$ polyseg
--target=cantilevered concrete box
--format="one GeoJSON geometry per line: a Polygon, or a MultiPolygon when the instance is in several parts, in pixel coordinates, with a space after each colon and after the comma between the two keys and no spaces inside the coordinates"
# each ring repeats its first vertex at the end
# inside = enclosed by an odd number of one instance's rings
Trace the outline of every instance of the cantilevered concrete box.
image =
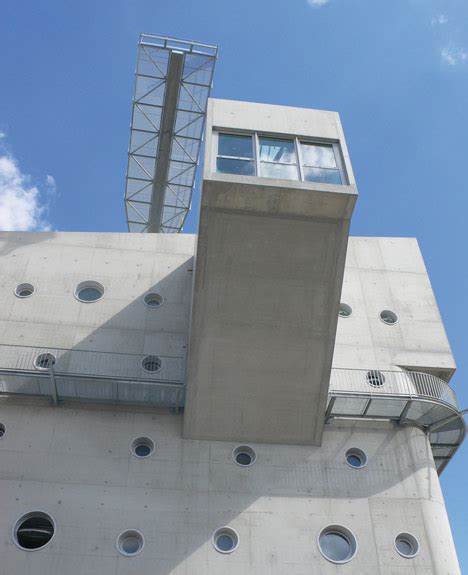
{"type": "Polygon", "coordinates": [[[187,396],[184,428],[186,437],[285,444],[320,444],[321,440],[350,222],[357,194],[351,166],[338,113],[231,101],[209,100],[205,158],[187,380],[187,396]],[[340,185],[220,173],[216,172],[214,141],[216,132],[257,134],[277,137],[296,138],[301,141],[338,144],[344,183],[340,185]]]}

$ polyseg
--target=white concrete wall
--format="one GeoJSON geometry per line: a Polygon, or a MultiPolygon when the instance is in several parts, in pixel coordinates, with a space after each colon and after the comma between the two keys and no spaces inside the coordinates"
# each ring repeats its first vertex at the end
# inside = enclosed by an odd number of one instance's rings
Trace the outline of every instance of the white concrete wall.
{"type": "MultiPolygon", "coordinates": [[[[38,402],[0,401],[0,422],[6,425],[6,434],[0,441],[0,574],[94,575],[151,574],[276,574],[343,573],[397,575],[458,574],[459,570],[441,491],[426,436],[416,428],[397,428],[385,423],[357,424],[339,422],[325,426],[322,447],[255,445],[259,461],[247,470],[235,465],[230,456],[235,443],[182,440],[182,418],[163,411],[90,406],[52,408],[38,402]],[[21,514],[37,509],[51,513],[57,522],[57,533],[49,546],[36,552],[21,551],[12,543],[11,528],[21,514]],[[330,523],[344,524],[358,536],[358,556],[346,565],[334,566],[320,555],[315,541],[319,529],[330,523]],[[147,540],[142,554],[132,559],[119,556],[114,541],[124,528],[140,528],[147,540]],[[223,557],[213,549],[210,539],[214,528],[227,524],[237,529],[242,542],[234,554],[223,557]],[[403,559],[394,551],[393,540],[398,531],[410,531],[420,540],[421,552],[414,560],[403,559]],[[128,452],[133,437],[148,435],[156,442],[156,452],[149,460],[138,460],[128,452]],[[343,462],[348,447],[364,448],[369,457],[368,467],[355,471],[343,462]]],[[[154,353],[186,345],[195,237],[118,234],[35,234],[1,233],[0,344],[71,346],[114,351],[130,348],[137,353],[154,353]],[[72,294],[77,282],[92,278],[106,285],[106,297],[88,307],[76,301],[72,294]],[[164,295],[167,303],[157,310],[148,310],[141,301],[145,292],[155,289],[164,295]],[[38,288],[33,297],[21,301],[12,294],[15,284],[28,281],[38,288]]],[[[353,316],[339,320],[334,365],[339,367],[391,369],[403,365],[450,372],[455,366],[416,241],[398,238],[350,238],[342,300],[353,307],[353,316]],[[393,309],[400,317],[397,326],[386,326],[377,316],[385,308],[393,309]]]]}
{"type": "Polygon", "coordinates": [[[189,322],[195,235],[170,236],[155,234],[79,233],[34,233],[4,232],[0,235],[0,344],[114,352],[176,356],[185,357],[189,322]],[[80,302],[73,296],[76,285],[87,280],[95,280],[105,287],[105,295],[101,300],[89,304],[80,302]],[[156,309],[149,309],[143,302],[144,295],[152,291],[160,293],[164,298],[164,304],[156,309]],[[15,286],[24,282],[32,283],[36,289],[32,297],[22,299],[14,295],[15,286]]]}
{"type": "Polygon", "coordinates": [[[459,571],[442,496],[426,436],[417,429],[393,427],[389,424],[332,424],[325,427],[322,447],[254,445],[259,459],[251,468],[241,468],[230,458],[234,444],[181,439],[182,417],[154,411],[39,406],[40,404],[1,402],[0,421],[6,425],[6,434],[0,441],[0,575],[124,575],[207,575],[211,574],[292,575],[349,573],[363,575],[457,575],[459,571]],[[11,529],[21,514],[38,509],[53,515],[58,528],[49,546],[33,552],[21,551],[12,541],[11,529]],[[322,527],[338,523],[354,531],[358,541],[358,554],[349,564],[337,566],[322,558],[315,540],[322,527]],[[146,540],[142,553],[134,558],[121,557],[115,547],[116,536],[127,527],[141,530],[146,540]],[[238,530],[241,545],[232,555],[221,555],[211,546],[212,531],[226,524],[238,530]],[[404,559],[396,553],[393,542],[396,534],[405,530],[419,538],[421,553],[413,559],[404,559]],[[148,460],[138,460],[128,450],[133,437],[150,436],[156,443],[156,451],[148,460]],[[345,451],[352,446],[366,450],[370,463],[358,471],[344,462],[345,451]]]}
{"type": "Polygon", "coordinates": [[[338,113],[213,99],[208,106],[203,180],[187,376],[187,389],[184,431],[185,437],[201,439],[248,440],[285,444],[320,445],[323,428],[350,221],[357,195],[338,113]],[[295,136],[339,143],[350,175],[349,185],[343,185],[219,173],[212,163],[216,130],[252,131],[285,137],[295,136]]]}
{"type": "Polygon", "coordinates": [[[341,301],[351,306],[353,311],[351,318],[339,318],[334,356],[334,367],[365,369],[395,369],[406,367],[432,373],[445,379],[449,379],[456,367],[419,247],[416,238],[389,238],[351,237],[349,241],[341,301]],[[398,316],[398,324],[388,326],[379,319],[380,312],[386,309],[394,311],[398,316]]]}

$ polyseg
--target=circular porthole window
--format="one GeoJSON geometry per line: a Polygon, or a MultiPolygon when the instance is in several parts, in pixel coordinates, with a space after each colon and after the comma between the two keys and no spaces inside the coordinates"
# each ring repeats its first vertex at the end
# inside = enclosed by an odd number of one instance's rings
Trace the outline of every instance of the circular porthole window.
{"type": "Polygon", "coordinates": [[[237,464],[241,466],[246,467],[250,466],[254,464],[257,458],[256,453],[252,448],[248,446],[242,445],[243,446],[236,447],[233,451],[232,455],[234,460],[237,464]]]}
{"type": "Polygon", "coordinates": [[[34,367],[39,370],[48,370],[56,364],[56,358],[53,354],[49,353],[43,353],[38,355],[35,359],[34,363],[34,367]]]}
{"type": "Polygon", "coordinates": [[[344,527],[336,525],[331,525],[321,530],[318,539],[318,544],[321,554],[328,560],[334,563],[345,563],[353,559],[357,551],[357,542],[353,533],[348,529],[344,527]]]}
{"type": "Polygon", "coordinates": [[[369,370],[366,375],[366,379],[369,385],[373,387],[378,388],[383,386],[385,382],[385,377],[383,373],[377,370],[369,370]]]}
{"type": "Polygon", "coordinates": [[[366,466],[367,462],[367,457],[365,453],[361,449],[355,448],[349,448],[346,453],[346,460],[347,464],[356,469],[362,468],[366,466]]]}
{"type": "Polygon", "coordinates": [[[144,544],[144,538],[141,532],[137,530],[132,529],[123,531],[118,537],[117,540],[117,548],[119,552],[123,555],[128,556],[134,556],[139,554],[143,550],[144,544]]]}
{"type": "Polygon", "coordinates": [[[408,533],[400,533],[395,539],[395,547],[398,553],[403,557],[408,558],[412,558],[416,556],[419,551],[419,543],[415,536],[408,533]]]}
{"type": "Polygon", "coordinates": [[[53,538],[55,531],[55,522],[51,516],[41,511],[35,511],[22,516],[16,523],[13,529],[13,539],[17,546],[25,550],[37,550],[46,546],[53,538]]]}
{"type": "Polygon", "coordinates": [[[339,310],[339,317],[343,318],[347,318],[351,316],[352,314],[352,309],[349,305],[344,303],[340,303],[339,310]]]}
{"type": "Polygon", "coordinates": [[[145,295],[144,300],[145,305],[149,307],[154,308],[160,307],[163,303],[164,301],[163,297],[159,294],[154,292],[152,292],[145,295]]]}
{"type": "Polygon", "coordinates": [[[0,423],[0,439],[4,437],[6,432],[6,428],[4,424],[2,423],[0,423]]]}
{"type": "Polygon", "coordinates": [[[138,437],[132,441],[131,448],[132,453],[139,458],[144,458],[149,457],[153,453],[155,449],[155,445],[152,439],[145,437],[138,437]]]}
{"type": "Polygon", "coordinates": [[[389,310],[383,310],[380,314],[380,318],[385,324],[390,325],[396,324],[398,320],[398,316],[393,311],[389,310]]]}
{"type": "Polygon", "coordinates": [[[75,291],[75,297],[80,301],[84,303],[91,303],[96,301],[102,298],[104,294],[104,287],[99,283],[95,281],[85,281],[78,285],[75,291]]]}
{"type": "Polygon", "coordinates": [[[160,357],[156,356],[147,356],[143,358],[142,363],[142,367],[145,371],[154,373],[160,371],[162,366],[162,361],[160,357]]]}
{"type": "Polygon", "coordinates": [[[18,285],[17,285],[15,289],[15,295],[20,298],[25,298],[29,297],[34,293],[35,289],[33,285],[29,283],[23,283],[18,285]]]}
{"type": "Polygon", "coordinates": [[[238,547],[239,543],[239,537],[236,531],[229,527],[221,527],[214,532],[212,540],[213,545],[218,552],[227,554],[232,552],[238,547]]]}

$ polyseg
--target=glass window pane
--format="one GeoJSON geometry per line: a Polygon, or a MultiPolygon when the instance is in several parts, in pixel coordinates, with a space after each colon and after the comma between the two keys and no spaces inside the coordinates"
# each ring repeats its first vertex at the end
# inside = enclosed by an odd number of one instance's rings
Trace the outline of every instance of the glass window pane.
{"type": "Polygon", "coordinates": [[[254,162],[251,160],[231,159],[221,158],[217,158],[217,171],[223,173],[227,173],[245,175],[255,175],[255,171],[254,162]]]}
{"type": "Polygon", "coordinates": [[[331,532],[323,535],[320,539],[320,543],[322,550],[326,556],[335,561],[343,561],[347,559],[351,553],[351,547],[349,541],[340,533],[331,532]]]}
{"type": "Polygon", "coordinates": [[[337,166],[333,146],[329,145],[325,145],[301,143],[302,149],[302,154],[304,165],[313,167],[330,168],[336,168],[337,166]]]}
{"type": "Polygon", "coordinates": [[[287,140],[259,137],[260,149],[260,160],[270,162],[296,163],[295,145],[293,140],[287,140]]]}
{"type": "Polygon", "coordinates": [[[263,177],[285,179],[297,180],[299,179],[297,166],[293,165],[281,164],[270,163],[262,162],[260,165],[260,175],[263,177]]]}
{"type": "Polygon", "coordinates": [[[225,134],[220,133],[218,137],[219,138],[218,145],[218,155],[245,158],[253,158],[253,152],[252,137],[243,135],[225,134]]]}
{"type": "Polygon", "coordinates": [[[403,539],[398,539],[396,543],[398,549],[403,555],[408,556],[412,555],[414,552],[413,548],[409,542],[403,539]]]}
{"type": "Polygon", "coordinates": [[[341,176],[339,170],[316,168],[304,167],[304,177],[305,181],[326,183],[335,184],[342,184],[341,176]]]}

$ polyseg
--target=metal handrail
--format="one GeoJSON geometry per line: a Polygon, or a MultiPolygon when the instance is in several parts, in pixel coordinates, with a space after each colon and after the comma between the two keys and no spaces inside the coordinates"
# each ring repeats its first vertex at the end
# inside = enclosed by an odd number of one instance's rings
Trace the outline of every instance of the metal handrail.
{"type": "Polygon", "coordinates": [[[185,366],[185,357],[156,354],[138,354],[118,352],[93,351],[76,348],[25,346],[6,344],[0,344],[0,373],[15,373],[19,375],[33,375],[38,376],[49,373],[47,369],[37,369],[36,360],[41,354],[51,354],[55,357],[54,370],[57,376],[73,376],[81,378],[108,379],[146,383],[151,382],[174,384],[183,384],[183,378],[185,366]],[[163,361],[160,371],[150,372],[145,371],[142,366],[142,360],[149,355],[157,356],[163,361]]]}
{"type": "Polygon", "coordinates": [[[333,368],[331,373],[329,393],[337,392],[365,394],[370,396],[381,397],[386,395],[433,399],[447,404],[456,410],[460,411],[459,403],[455,393],[448,383],[433,375],[414,371],[395,371],[370,369],[366,370],[354,369],[333,368]]]}
{"type": "Polygon", "coordinates": [[[392,420],[399,424],[415,425],[425,430],[432,448],[435,463],[438,473],[442,472],[465,438],[466,430],[464,415],[468,410],[461,411],[455,392],[445,381],[431,374],[403,370],[395,371],[370,369],[366,370],[334,368],[331,372],[329,390],[329,398],[326,414],[326,422],[336,418],[369,419],[392,420]]]}

